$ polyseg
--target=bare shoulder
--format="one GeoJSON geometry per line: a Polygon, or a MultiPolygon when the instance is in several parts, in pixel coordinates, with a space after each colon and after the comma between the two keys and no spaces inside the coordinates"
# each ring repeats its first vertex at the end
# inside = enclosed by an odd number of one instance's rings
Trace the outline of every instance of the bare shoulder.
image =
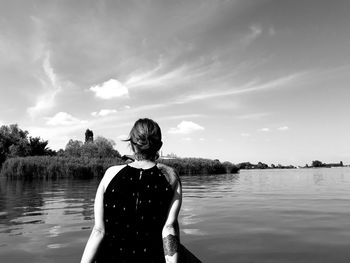
{"type": "Polygon", "coordinates": [[[158,169],[162,172],[167,179],[170,184],[174,189],[178,183],[181,183],[178,174],[175,169],[169,166],[159,163],[157,163],[157,165],[158,169]]]}
{"type": "Polygon", "coordinates": [[[107,188],[112,179],[117,175],[119,171],[123,169],[126,165],[115,165],[117,166],[112,166],[107,169],[105,173],[103,178],[102,179],[101,183],[103,183],[104,189],[108,189],[107,188]]]}

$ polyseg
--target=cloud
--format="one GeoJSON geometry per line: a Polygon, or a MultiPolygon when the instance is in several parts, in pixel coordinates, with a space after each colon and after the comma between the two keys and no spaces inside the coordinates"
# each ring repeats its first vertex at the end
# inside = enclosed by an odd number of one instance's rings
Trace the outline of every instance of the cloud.
{"type": "Polygon", "coordinates": [[[182,119],[199,118],[204,116],[206,115],[198,114],[183,114],[181,115],[176,115],[161,117],[157,119],[160,120],[173,120],[182,119]]]}
{"type": "Polygon", "coordinates": [[[53,107],[55,103],[55,98],[56,96],[61,90],[62,89],[58,81],[57,76],[54,71],[53,67],[51,65],[50,60],[50,56],[49,52],[47,52],[42,65],[45,75],[48,80],[48,81],[44,79],[39,79],[45,89],[44,93],[39,96],[38,97],[35,105],[31,107],[30,106],[27,110],[31,117],[34,117],[40,113],[41,113],[53,107]]]}
{"type": "Polygon", "coordinates": [[[248,133],[241,133],[241,136],[244,137],[249,137],[252,136],[248,133]]]}
{"type": "Polygon", "coordinates": [[[268,132],[271,130],[268,128],[262,128],[260,129],[259,130],[259,131],[264,132],[268,132]]]}
{"type": "Polygon", "coordinates": [[[201,126],[193,122],[189,121],[183,121],[179,124],[178,124],[176,128],[171,128],[168,132],[172,134],[188,134],[192,133],[196,131],[204,130],[204,127],[201,126]]]}
{"type": "Polygon", "coordinates": [[[252,113],[250,114],[246,114],[238,116],[237,115],[237,119],[244,120],[253,120],[260,119],[264,117],[269,115],[269,113],[252,113]]]}
{"type": "Polygon", "coordinates": [[[246,45],[248,45],[252,43],[255,40],[261,35],[263,31],[261,26],[257,25],[253,25],[249,27],[249,33],[242,38],[241,42],[246,45]]]}
{"type": "Polygon", "coordinates": [[[101,117],[109,115],[116,113],[117,113],[117,110],[113,109],[102,109],[98,112],[92,112],[91,115],[97,117],[101,116],[99,117],[101,117]]]}
{"type": "Polygon", "coordinates": [[[82,124],[87,123],[87,121],[81,120],[77,118],[76,118],[69,114],[65,112],[58,112],[57,114],[52,117],[47,118],[47,124],[52,126],[56,126],[65,125],[63,126],[71,125],[82,124]]]}
{"type": "Polygon", "coordinates": [[[234,87],[226,90],[214,92],[209,93],[209,92],[202,93],[198,94],[190,95],[177,101],[178,104],[187,103],[199,100],[210,99],[216,97],[228,96],[233,95],[237,95],[247,93],[257,92],[265,90],[273,89],[287,86],[291,84],[304,74],[302,73],[297,73],[289,75],[284,77],[278,78],[265,83],[259,84],[255,81],[251,81],[245,84],[240,87],[235,89],[234,87]]]}
{"type": "Polygon", "coordinates": [[[137,71],[130,74],[124,84],[129,88],[143,88],[166,87],[171,87],[188,83],[192,83],[196,79],[203,77],[205,77],[216,72],[220,63],[217,58],[215,60],[213,55],[203,56],[197,59],[192,59],[191,62],[187,62],[179,59],[181,52],[176,56],[169,55],[165,58],[161,58],[156,65],[149,69],[144,71],[137,71]]]}
{"type": "Polygon", "coordinates": [[[281,126],[283,127],[279,127],[278,130],[280,131],[284,131],[289,130],[289,127],[287,126],[281,126]]]}
{"type": "Polygon", "coordinates": [[[99,85],[93,86],[89,89],[94,92],[96,96],[102,99],[110,99],[119,97],[128,96],[128,91],[127,87],[117,80],[113,79],[111,79],[99,85]]]}
{"type": "Polygon", "coordinates": [[[131,87],[141,86],[150,81],[150,79],[154,78],[155,74],[161,69],[162,65],[162,61],[160,59],[158,62],[158,65],[154,68],[148,71],[135,73],[132,73],[129,77],[125,83],[126,86],[131,87]]]}
{"type": "Polygon", "coordinates": [[[183,65],[170,71],[164,73],[156,74],[159,70],[159,66],[147,72],[136,74],[131,75],[129,79],[125,83],[126,86],[131,88],[142,87],[156,87],[170,85],[168,84],[174,85],[175,81],[177,83],[185,81],[186,77],[188,77],[188,72],[189,66],[183,65]]]}

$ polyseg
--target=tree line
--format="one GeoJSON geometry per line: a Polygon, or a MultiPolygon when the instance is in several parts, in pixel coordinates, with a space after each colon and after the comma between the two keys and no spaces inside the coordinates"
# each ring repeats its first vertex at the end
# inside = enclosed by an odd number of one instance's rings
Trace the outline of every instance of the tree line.
{"type": "Polygon", "coordinates": [[[215,159],[215,160],[200,158],[180,158],[176,158],[168,159],[160,159],[159,162],[172,167],[181,175],[195,175],[202,174],[208,175],[215,174],[236,173],[240,170],[238,167],[230,162],[225,162],[221,163],[219,160],[215,159]]]}
{"type": "MultiPolygon", "coordinates": [[[[111,166],[126,163],[125,159],[121,157],[120,153],[114,148],[116,144],[113,140],[98,136],[94,139],[93,131],[87,129],[85,133],[85,141],[76,140],[70,139],[63,150],[54,151],[48,148],[48,141],[44,140],[39,137],[31,137],[28,132],[19,128],[17,124],[12,124],[8,126],[4,125],[0,127],[0,158],[1,174],[8,177],[41,178],[79,177],[88,178],[102,176],[105,170],[111,166]]],[[[164,159],[160,158],[159,162],[174,167],[180,175],[210,174],[237,173],[239,169],[233,164],[227,161],[222,163],[218,160],[214,160],[199,158],[177,158],[164,159]]]]}
{"type": "Polygon", "coordinates": [[[310,167],[307,163],[303,168],[319,168],[324,167],[328,168],[333,167],[342,167],[344,166],[342,161],[341,161],[338,163],[323,163],[323,162],[319,160],[316,160],[312,161],[311,166],[310,167]]]}
{"type": "Polygon", "coordinates": [[[17,124],[12,124],[8,126],[4,125],[0,126],[0,167],[7,158],[15,157],[36,156],[50,155],[49,156],[55,155],[55,152],[47,147],[48,141],[43,140],[39,137],[30,137],[28,131],[24,131],[19,128],[17,124]]]}
{"type": "Polygon", "coordinates": [[[19,128],[17,124],[8,125],[2,125],[0,128],[0,166],[9,158],[35,156],[50,156],[73,157],[100,158],[108,158],[121,157],[118,151],[114,149],[115,141],[99,136],[94,140],[92,131],[87,128],[85,135],[85,142],[70,139],[64,149],[57,151],[48,148],[48,141],[38,137],[29,136],[29,132],[19,128]]]}

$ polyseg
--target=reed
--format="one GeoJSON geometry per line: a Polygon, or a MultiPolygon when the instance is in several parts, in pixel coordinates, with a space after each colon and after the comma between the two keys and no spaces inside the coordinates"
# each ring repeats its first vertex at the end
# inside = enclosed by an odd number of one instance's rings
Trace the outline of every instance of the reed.
{"type": "Polygon", "coordinates": [[[4,176],[14,178],[57,178],[76,177],[83,178],[102,177],[106,169],[111,166],[124,163],[125,162],[118,158],[101,158],[67,157],[36,156],[30,156],[28,157],[19,157],[9,158],[2,164],[1,175],[4,176]]]}
{"type": "MultiPolygon", "coordinates": [[[[51,156],[29,156],[27,157],[20,157],[8,158],[3,164],[1,170],[1,176],[5,176],[11,178],[65,178],[69,177],[84,178],[102,177],[107,168],[114,165],[124,164],[126,162],[119,157],[111,158],[99,158],[77,157],[51,156]]],[[[173,159],[159,159],[158,162],[159,162],[172,167],[177,171],[179,175],[217,174],[232,173],[236,173],[240,170],[235,165],[229,162],[222,163],[217,160],[213,160],[200,158],[175,158],[173,159]]]]}

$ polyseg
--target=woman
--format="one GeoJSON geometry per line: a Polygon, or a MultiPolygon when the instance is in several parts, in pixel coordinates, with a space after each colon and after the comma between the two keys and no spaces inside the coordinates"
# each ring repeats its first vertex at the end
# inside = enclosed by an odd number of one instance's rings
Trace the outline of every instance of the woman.
{"type": "Polygon", "coordinates": [[[110,167],[106,172],[97,190],[94,207],[95,219],[95,224],[84,251],[81,261],[82,263],[91,262],[178,262],[179,238],[179,231],[177,218],[182,202],[181,182],[173,169],[155,162],[159,156],[158,152],[162,145],[160,126],[152,120],[146,118],[137,120],[130,132],[128,140],[135,155],[135,161],[129,164],[110,167]]]}

